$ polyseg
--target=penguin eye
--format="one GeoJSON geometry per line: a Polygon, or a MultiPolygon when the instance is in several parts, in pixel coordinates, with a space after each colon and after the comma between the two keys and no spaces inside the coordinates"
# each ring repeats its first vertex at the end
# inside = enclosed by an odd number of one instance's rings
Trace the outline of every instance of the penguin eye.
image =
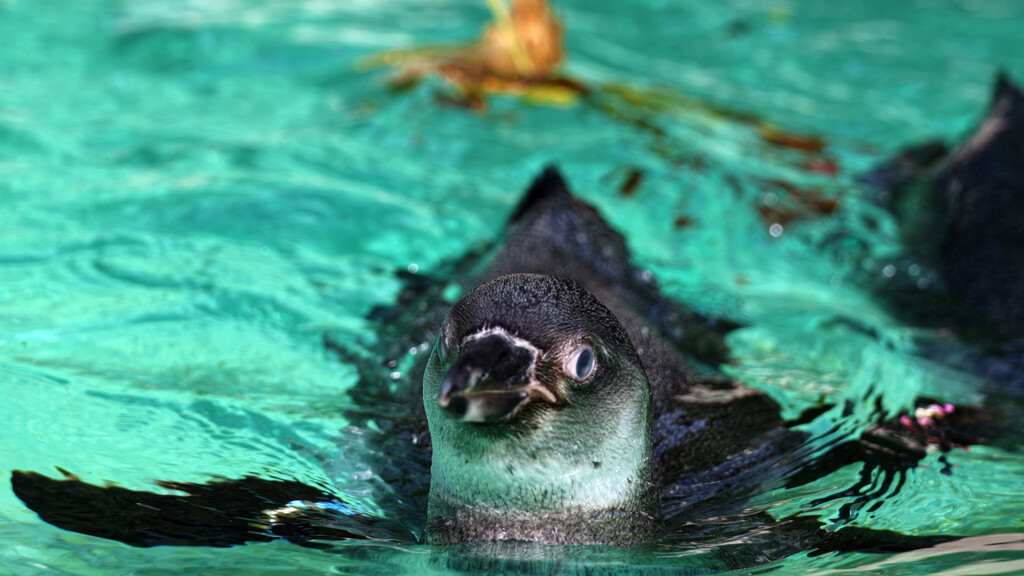
{"type": "Polygon", "coordinates": [[[574,352],[567,360],[564,367],[564,371],[572,378],[579,381],[583,381],[589,378],[593,373],[596,367],[596,359],[592,348],[588,345],[583,345],[574,352]]]}

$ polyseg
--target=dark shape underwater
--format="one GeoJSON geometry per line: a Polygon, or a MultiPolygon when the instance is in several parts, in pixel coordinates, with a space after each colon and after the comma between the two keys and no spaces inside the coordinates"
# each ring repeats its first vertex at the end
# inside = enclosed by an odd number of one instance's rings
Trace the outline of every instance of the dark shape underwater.
{"type": "Polygon", "coordinates": [[[745,506],[750,496],[772,488],[807,484],[853,462],[864,462],[860,481],[825,499],[851,498],[838,521],[849,520],[852,510],[899,486],[932,443],[945,450],[979,440],[966,432],[985,415],[970,408],[957,409],[938,429],[912,429],[897,422],[878,423],[855,440],[845,440],[812,457],[805,444],[806,434],[793,428],[831,407],[823,406],[797,422],[784,423],[772,398],[714,371],[729,354],[722,336],[735,325],[697,314],[663,297],[650,274],[631,265],[623,237],[609,227],[594,209],[572,196],[559,173],[550,167],[535,181],[513,214],[501,241],[452,265],[440,281],[414,277],[395,305],[372,313],[381,324],[379,357],[396,359],[423,342],[437,342],[430,354],[418,354],[407,372],[417,375],[406,387],[388,388],[378,359],[368,360],[328,339],[327,346],[362,369],[350,419],[371,418],[384,429],[375,470],[393,489],[379,500],[388,520],[355,511],[328,488],[253,477],[196,484],[162,482],[158,485],[185,493],[181,496],[90,485],[70,475],[60,481],[32,472],[13,472],[14,493],[44,520],[61,528],[136,545],[226,546],[281,538],[316,548],[346,540],[414,541],[423,529],[423,540],[436,545],[498,540],[628,546],[650,541],[669,543],[743,535],[751,548],[740,564],[758,564],[799,551],[901,551],[933,545],[953,536],[910,536],[849,526],[825,532],[814,517],[794,516],[777,521],[745,506]],[[466,294],[446,316],[443,294],[454,281],[466,294]],[[423,402],[408,403],[425,372],[423,402]],[[569,474],[587,481],[565,482],[569,474]]]}
{"type": "MultiPolygon", "coordinates": [[[[878,204],[894,213],[908,249],[906,259],[895,267],[899,273],[876,290],[880,297],[904,323],[934,328],[916,344],[919,354],[986,379],[989,404],[1000,409],[999,419],[1013,424],[1024,405],[1024,200],[1024,92],[1004,74],[997,75],[987,113],[972,133],[951,151],[939,141],[913,146],[862,178],[878,204]],[[910,268],[926,271],[914,277],[901,272],[910,268]]],[[[1003,440],[1008,446],[1019,445],[1024,435],[1018,424],[1015,429],[1002,431],[1003,440]]]]}
{"type": "MultiPolygon", "coordinates": [[[[899,222],[909,250],[938,271],[945,298],[941,304],[920,309],[920,316],[946,321],[961,334],[990,341],[1024,337],[1024,163],[1024,92],[1002,73],[996,79],[986,117],[953,151],[940,142],[928,142],[908,149],[862,179],[874,192],[876,201],[893,212],[899,222]]],[[[896,308],[924,300],[920,290],[906,289],[896,308]]]]}

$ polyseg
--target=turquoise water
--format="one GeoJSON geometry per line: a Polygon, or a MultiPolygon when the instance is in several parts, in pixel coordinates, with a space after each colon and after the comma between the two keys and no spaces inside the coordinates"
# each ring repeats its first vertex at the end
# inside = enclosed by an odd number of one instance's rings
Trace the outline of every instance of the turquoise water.
{"type": "MultiPolygon", "coordinates": [[[[70,470],[87,481],[150,490],[154,479],[196,481],[249,474],[333,483],[353,501],[372,509],[384,489],[369,463],[375,428],[350,424],[341,413],[359,374],[321,347],[326,332],[353,349],[372,353],[377,326],[363,316],[398,296],[397,270],[428,272],[497,234],[521,191],[542,165],[557,160],[577,192],[599,208],[673,297],[748,325],[730,335],[735,362],[727,372],[773,395],[791,417],[825,397],[864,405],[841,431],[852,436],[868,425],[876,397],[888,417],[906,410],[917,395],[937,395],[955,402],[982,402],[980,379],[910,354],[919,330],[894,320],[862,287],[901,252],[895,223],[865,202],[854,177],[902,146],[935,136],[953,142],[979,120],[997,67],[1024,81],[1024,6],[1015,1],[807,2],[556,2],[567,28],[567,73],[590,82],[666,89],[699,104],[636,112],[662,128],[661,135],[588,106],[543,107],[500,96],[481,114],[439,103],[440,80],[397,95],[385,89],[386,70],[360,71],[358,60],[380,50],[471,40],[490,18],[484,2],[272,0],[116,1],[0,0],[0,420],[0,572],[15,574],[169,573],[396,573],[450,570],[457,552],[420,546],[351,546],[338,553],[307,550],[284,542],[220,549],[140,549],[47,526],[13,496],[6,479],[11,469],[70,470]],[[758,211],[768,193],[789,201],[777,179],[839,201],[832,215],[792,220],[773,236],[758,211]],[[808,154],[767,145],[748,122],[715,113],[714,108],[755,115],[765,123],[821,137],[828,146],[815,159],[835,163],[837,175],[808,173],[808,154]],[[633,195],[619,193],[624,175],[635,168],[645,175],[633,195]],[[838,233],[864,241],[858,252],[827,241],[838,233]]],[[[1024,531],[1021,485],[1024,457],[1006,449],[981,446],[949,454],[955,472],[945,476],[935,454],[908,475],[904,487],[854,523],[912,533],[972,536],[957,548],[900,555],[791,556],[770,564],[780,574],[817,572],[911,574],[1024,573],[1024,549],[992,544],[1024,531]]],[[[535,570],[621,569],[632,564],[680,572],[728,568],[708,545],[682,550],[536,550],[535,570]]],[[[857,478],[857,468],[845,468],[807,487],[761,493],[754,503],[781,517],[857,478]]],[[[838,417],[826,414],[807,427],[823,436],[838,417]]],[[[843,500],[817,511],[827,522],[843,500]]]]}

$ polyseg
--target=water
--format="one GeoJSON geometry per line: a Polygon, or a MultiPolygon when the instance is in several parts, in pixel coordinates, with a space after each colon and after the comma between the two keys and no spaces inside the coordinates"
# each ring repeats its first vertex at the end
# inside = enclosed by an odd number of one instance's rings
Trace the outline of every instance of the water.
{"type": "MultiPolygon", "coordinates": [[[[840,434],[856,434],[873,419],[906,411],[915,396],[930,393],[958,403],[982,401],[980,379],[910,354],[910,342],[919,331],[892,318],[863,288],[865,277],[878,278],[901,251],[894,222],[865,202],[854,177],[902,146],[935,136],[953,142],[978,120],[997,67],[1024,80],[1023,7],[1014,1],[816,2],[557,2],[567,28],[568,73],[591,82],[662,89],[690,100],[643,114],[662,135],[589,106],[544,107],[501,96],[482,114],[438,103],[436,79],[400,95],[384,89],[387,70],[358,71],[357,61],[380,50],[473,39],[490,16],[483,1],[326,2],[322,0],[112,1],[0,0],[0,415],[0,471],[68,469],[88,481],[152,490],[153,479],[196,481],[249,474],[333,483],[354,502],[373,510],[383,489],[366,455],[376,433],[372,424],[353,425],[341,414],[359,374],[321,347],[325,332],[355,350],[372,351],[376,324],[363,319],[374,306],[391,303],[401,288],[396,270],[431,271],[494,235],[530,178],[547,162],[558,161],[573,187],[625,234],[638,262],[654,271],[668,293],[702,310],[726,314],[749,325],[730,335],[735,362],[727,371],[774,396],[790,417],[823,398],[856,400],[858,409],[840,434]],[[772,233],[757,208],[793,199],[773,179],[839,199],[832,216],[790,219],[772,233]],[[765,123],[821,137],[828,145],[817,157],[765,144],[744,114],[765,123]],[[865,242],[857,252],[827,241],[838,231],[865,242]],[[645,175],[632,196],[618,191],[632,168],[645,175]],[[810,160],[834,163],[836,177],[806,171],[810,160]]],[[[792,556],[769,564],[779,573],[967,574],[1024,572],[1022,547],[991,545],[1024,531],[1020,491],[1024,460],[1013,448],[980,447],[950,453],[952,476],[932,454],[855,524],[919,534],[947,533],[973,537],[953,549],[897,555],[792,556]]],[[[416,546],[351,546],[342,553],[311,551],[283,542],[222,549],[140,549],[53,528],[16,500],[5,480],[0,487],[0,572],[13,574],[418,572],[474,565],[460,551],[416,546]]],[[[618,569],[628,565],[682,572],[729,568],[718,542],[685,549],[581,550],[474,553],[484,567],[533,570],[618,569]]],[[[801,489],[762,492],[754,502],[781,517],[856,480],[858,469],[845,468],[801,489]]],[[[828,413],[806,427],[822,440],[840,416],[828,413]]],[[[814,512],[827,522],[846,500],[814,512]]]]}

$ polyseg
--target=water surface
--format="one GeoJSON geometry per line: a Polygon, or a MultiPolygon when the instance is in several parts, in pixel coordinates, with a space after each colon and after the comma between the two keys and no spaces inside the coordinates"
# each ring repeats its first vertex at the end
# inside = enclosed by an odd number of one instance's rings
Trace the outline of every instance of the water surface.
{"type": "MultiPolygon", "coordinates": [[[[543,164],[557,161],[577,192],[600,209],[674,298],[747,324],[729,337],[736,361],[727,371],[777,398],[789,417],[824,398],[855,401],[859,410],[840,433],[855,436],[872,420],[906,411],[917,395],[937,395],[958,403],[983,401],[981,379],[913,355],[911,343],[920,330],[896,320],[864,289],[902,250],[894,222],[866,201],[854,178],[901,147],[931,137],[954,142],[980,118],[997,68],[1024,82],[1024,7],[1013,1],[814,2],[558,1],[567,31],[568,73],[590,82],[663,89],[699,104],[650,113],[662,136],[588,106],[543,107],[504,96],[480,114],[439,103],[440,80],[394,95],[385,88],[386,70],[358,71],[357,61],[380,50],[473,39],[489,18],[484,2],[271,0],[0,0],[0,447],[0,471],[69,469],[87,481],[153,490],[153,479],[196,481],[249,474],[333,483],[353,501],[373,510],[383,488],[366,456],[376,431],[343,417],[358,371],[322,348],[325,332],[355,350],[372,350],[377,326],[363,317],[375,306],[391,303],[401,288],[395,271],[429,272],[497,233],[520,193],[543,164]],[[835,212],[792,219],[773,231],[758,208],[790,198],[777,179],[837,200],[835,212]],[[721,109],[825,140],[827,148],[815,156],[766,144],[751,124],[712,112],[721,109]],[[630,169],[645,175],[633,195],[622,195],[620,185],[630,169]],[[811,160],[834,166],[834,175],[807,170],[811,160]],[[859,243],[829,242],[838,234],[859,243]]],[[[853,523],[915,534],[957,534],[973,538],[950,549],[906,555],[792,556],[770,564],[779,573],[963,574],[1024,572],[1024,550],[992,545],[996,535],[1024,531],[1020,491],[1024,460],[1017,451],[983,446],[950,453],[951,476],[933,454],[853,523]]],[[[0,565],[13,574],[167,573],[416,572],[474,567],[473,553],[416,546],[352,546],[343,553],[312,551],[282,542],[225,549],[139,549],[50,527],[16,500],[5,480],[0,486],[0,565]]],[[[535,571],[655,567],[682,573],[727,569],[727,542],[681,548],[534,550],[503,562],[476,551],[485,567],[535,571]]],[[[849,467],[801,489],[763,492],[755,503],[782,518],[857,477],[849,467]]],[[[821,436],[841,421],[828,413],[806,427],[821,436]]],[[[828,524],[845,501],[813,511],[828,524]]]]}

